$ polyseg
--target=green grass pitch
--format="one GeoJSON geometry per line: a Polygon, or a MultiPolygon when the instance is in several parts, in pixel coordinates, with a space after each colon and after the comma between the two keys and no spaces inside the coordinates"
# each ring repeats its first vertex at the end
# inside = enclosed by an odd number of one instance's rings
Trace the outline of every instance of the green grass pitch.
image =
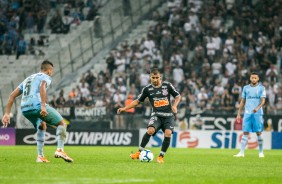
{"type": "MultiPolygon", "coordinates": [[[[152,162],[148,163],[143,163],[139,161],[130,159],[129,155],[132,151],[136,151],[137,147],[99,147],[83,146],[79,147],[73,146],[66,146],[65,150],[74,159],[74,163],[69,163],[65,162],[61,159],[57,159],[53,157],[55,146],[45,146],[45,156],[52,162],[48,163],[36,163],[36,146],[0,146],[0,184],[10,184],[14,183],[29,184],[35,183],[78,184],[83,183],[87,184],[98,183],[178,183],[182,184],[191,183],[200,183],[204,184],[209,183],[224,184],[237,183],[235,184],[248,183],[261,184],[282,183],[282,150],[265,150],[265,158],[258,158],[258,150],[246,150],[245,158],[233,158],[233,154],[237,154],[238,150],[218,149],[182,149],[170,148],[167,153],[164,164],[160,164],[156,163],[156,159],[152,162]]],[[[155,158],[157,157],[159,152],[160,148],[152,148],[155,158]]]]}

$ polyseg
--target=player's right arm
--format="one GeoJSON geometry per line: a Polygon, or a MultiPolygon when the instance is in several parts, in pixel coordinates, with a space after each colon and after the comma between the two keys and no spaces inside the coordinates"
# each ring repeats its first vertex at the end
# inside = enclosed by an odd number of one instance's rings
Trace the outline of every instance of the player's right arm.
{"type": "Polygon", "coordinates": [[[10,94],[6,108],[5,113],[2,119],[3,126],[5,129],[10,122],[10,114],[12,106],[16,98],[17,97],[21,95],[22,93],[21,89],[19,88],[21,87],[18,87],[10,94]]]}
{"type": "Polygon", "coordinates": [[[246,101],[246,88],[244,87],[242,91],[242,98],[240,102],[238,111],[236,119],[238,120],[236,121],[240,121],[241,117],[241,113],[245,105],[246,101]]]}
{"type": "Polygon", "coordinates": [[[142,90],[141,94],[139,95],[137,99],[133,101],[128,105],[124,107],[120,108],[117,110],[117,114],[120,114],[122,112],[135,107],[141,103],[142,101],[143,103],[145,99],[148,95],[147,89],[145,86],[142,90]]]}
{"type": "Polygon", "coordinates": [[[242,98],[240,102],[239,109],[238,108],[237,118],[236,118],[238,122],[241,118],[241,113],[245,105],[246,99],[244,98],[242,98]]]}
{"type": "Polygon", "coordinates": [[[140,102],[137,100],[132,101],[129,105],[128,105],[122,108],[120,108],[117,110],[117,114],[120,114],[122,112],[135,107],[138,105],[139,105],[140,102]]]}

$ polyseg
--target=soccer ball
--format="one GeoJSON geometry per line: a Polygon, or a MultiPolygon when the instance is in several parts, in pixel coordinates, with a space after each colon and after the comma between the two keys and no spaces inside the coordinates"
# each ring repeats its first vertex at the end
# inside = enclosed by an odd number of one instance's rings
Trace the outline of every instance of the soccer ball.
{"type": "Polygon", "coordinates": [[[151,162],[152,161],[154,157],[153,153],[149,150],[145,150],[141,151],[141,152],[139,156],[139,160],[142,162],[151,162]]]}

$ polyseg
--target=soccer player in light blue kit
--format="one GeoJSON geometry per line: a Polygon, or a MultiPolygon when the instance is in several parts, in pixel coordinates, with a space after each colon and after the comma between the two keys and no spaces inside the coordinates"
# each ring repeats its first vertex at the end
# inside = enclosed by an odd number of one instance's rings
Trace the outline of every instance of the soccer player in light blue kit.
{"type": "Polygon", "coordinates": [[[22,95],[21,104],[21,110],[23,114],[34,126],[37,130],[36,138],[37,144],[38,154],[36,162],[50,162],[44,157],[43,150],[46,129],[47,128],[46,123],[51,126],[56,127],[57,149],[55,152],[55,158],[61,158],[68,162],[73,162],[73,159],[68,156],[63,150],[66,137],[66,125],[63,120],[62,116],[53,108],[46,104],[46,89],[50,86],[51,82],[51,76],[53,73],[53,65],[50,61],[46,60],[41,63],[41,71],[28,77],[10,94],[6,108],[4,116],[2,119],[3,127],[7,127],[10,121],[10,112],[13,104],[16,97],[22,95]]]}
{"type": "Polygon", "coordinates": [[[254,132],[257,134],[259,149],[259,157],[262,158],[264,157],[263,148],[263,140],[261,135],[263,130],[263,111],[262,106],[263,106],[265,102],[266,94],[265,87],[262,85],[258,83],[259,79],[258,73],[252,72],[250,78],[251,84],[244,86],[242,93],[242,97],[239,108],[237,116],[237,119],[240,120],[241,116],[241,112],[244,107],[245,107],[244,113],[243,124],[243,136],[241,142],[241,148],[239,153],[233,156],[236,157],[244,157],[244,151],[246,146],[248,142],[248,138],[249,132],[254,132]]]}

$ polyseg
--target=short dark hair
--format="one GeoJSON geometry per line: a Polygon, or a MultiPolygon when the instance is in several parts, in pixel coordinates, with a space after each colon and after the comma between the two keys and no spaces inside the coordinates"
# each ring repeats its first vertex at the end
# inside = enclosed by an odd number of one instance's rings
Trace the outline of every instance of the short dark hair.
{"type": "Polygon", "coordinates": [[[41,65],[41,70],[46,70],[50,67],[47,65],[51,65],[53,68],[53,63],[47,60],[44,60],[41,65]]]}
{"type": "Polygon", "coordinates": [[[152,68],[150,72],[150,76],[151,75],[153,74],[154,75],[160,74],[160,72],[158,68],[152,68]]]}
{"type": "Polygon", "coordinates": [[[252,74],[250,75],[255,75],[259,76],[260,75],[256,72],[254,71],[250,73],[252,74]]]}

